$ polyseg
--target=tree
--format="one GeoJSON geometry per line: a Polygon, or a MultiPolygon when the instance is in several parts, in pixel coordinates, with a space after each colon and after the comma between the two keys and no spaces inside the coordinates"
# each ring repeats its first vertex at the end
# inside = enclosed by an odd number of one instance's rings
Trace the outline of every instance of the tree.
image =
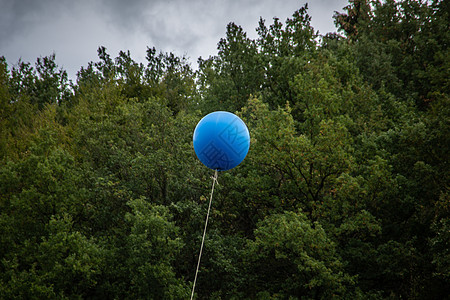
{"type": "Polygon", "coordinates": [[[68,77],[67,72],[61,68],[59,70],[55,61],[56,57],[54,53],[52,55],[38,58],[35,65],[35,69],[28,63],[18,61],[18,67],[12,67],[11,74],[10,85],[12,98],[10,102],[25,101],[29,101],[31,105],[36,105],[39,110],[43,109],[45,104],[52,103],[60,105],[70,100],[72,94],[68,77]]]}
{"type": "Polygon", "coordinates": [[[108,54],[105,47],[99,47],[98,52],[99,62],[90,62],[86,68],[81,68],[77,75],[77,79],[76,94],[80,97],[92,90],[98,89],[105,84],[117,84],[120,89],[122,95],[126,98],[135,98],[141,102],[147,101],[151,98],[163,98],[167,100],[167,104],[174,114],[184,110],[190,109],[196,102],[196,96],[194,73],[187,61],[186,57],[178,57],[171,53],[157,52],[155,48],[147,48],[147,54],[146,58],[148,62],[146,66],[142,63],[138,63],[133,60],[129,51],[128,52],[120,51],[118,57],[114,59],[108,54]]]}
{"type": "Polygon", "coordinates": [[[263,80],[264,72],[255,41],[248,38],[246,34],[241,27],[233,23],[227,24],[226,38],[221,39],[218,45],[218,55],[205,60],[199,58],[199,72],[198,74],[203,105],[201,107],[205,113],[217,110],[222,110],[235,111],[239,109],[244,105],[251,94],[259,93],[263,80]]]}
{"type": "Polygon", "coordinates": [[[334,17],[339,29],[345,32],[348,38],[354,42],[357,49],[357,57],[358,65],[366,79],[376,87],[387,86],[389,92],[405,100],[413,101],[422,108],[435,98],[436,93],[448,92],[448,74],[447,61],[443,59],[449,50],[447,46],[450,36],[443,28],[447,28],[449,23],[448,12],[446,1],[418,1],[408,0],[399,2],[391,0],[386,2],[376,1],[353,1],[345,9],[349,13],[336,13],[334,17]]]}
{"type": "Polygon", "coordinates": [[[250,96],[263,95],[265,101],[275,108],[282,106],[288,101],[292,101],[292,96],[289,85],[294,76],[300,72],[300,68],[307,63],[308,59],[313,56],[316,46],[314,29],[310,25],[311,18],[307,13],[307,4],[286,20],[285,26],[275,17],[274,23],[267,28],[265,21],[261,18],[257,32],[260,37],[256,40],[249,39],[241,27],[233,23],[228,24],[226,38],[221,39],[218,45],[218,55],[205,60],[199,59],[199,75],[200,91],[203,98],[203,110],[207,112],[220,109],[235,111],[243,107],[250,96]]]}
{"type": "MultiPolygon", "coordinates": [[[[127,258],[126,265],[130,279],[130,285],[129,290],[131,294],[138,298],[165,299],[174,299],[187,298],[189,294],[189,289],[176,275],[172,266],[175,262],[176,254],[182,246],[182,242],[177,236],[178,228],[170,221],[171,217],[167,207],[161,206],[154,206],[150,204],[143,198],[132,200],[128,203],[133,210],[126,215],[126,220],[131,224],[131,231],[127,238],[127,258]]],[[[126,297],[131,297],[130,293],[126,297]]]]}
{"type": "Polygon", "coordinates": [[[343,35],[331,34],[318,41],[305,5],[283,23],[276,18],[270,26],[260,19],[257,40],[250,39],[240,26],[230,23],[215,56],[199,60],[199,71],[194,73],[185,58],[147,48],[146,63],[135,62],[129,51],[122,51],[113,59],[102,46],[98,50],[98,60],[81,69],[74,85],[65,80],[65,71],[56,66],[54,55],[38,59],[35,66],[21,61],[10,69],[5,58],[0,58],[0,295],[7,298],[97,298],[101,299],[132,298],[187,298],[192,284],[210,190],[210,171],[195,156],[191,134],[203,114],[219,108],[234,111],[246,122],[251,134],[251,148],[245,160],[236,168],[219,174],[196,290],[198,299],[284,298],[444,299],[449,293],[449,229],[448,164],[449,110],[447,54],[448,3],[444,1],[354,1],[335,17],[343,35]]]}
{"type": "Polygon", "coordinates": [[[265,20],[261,19],[257,31],[259,36],[257,43],[263,63],[265,72],[263,87],[264,100],[269,104],[272,109],[276,109],[279,106],[284,106],[286,102],[294,103],[290,84],[294,77],[301,72],[302,68],[307,64],[309,60],[315,56],[316,44],[315,38],[318,37],[310,24],[311,17],[307,13],[308,4],[293,13],[292,18],[287,18],[285,26],[280,22],[278,18],[274,18],[274,22],[268,28],[265,24],[265,20]]]}
{"type": "Polygon", "coordinates": [[[246,260],[249,270],[248,287],[245,294],[249,297],[267,298],[271,297],[284,298],[298,298],[302,297],[315,298],[349,297],[352,292],[352,278],[342,272],[342,263],[336,253],[335,246],[318,222],[311,224],[303,213],[288,212],[269,216],[259,223],[255,233],[255,240],[249,242],[246,260]]]}

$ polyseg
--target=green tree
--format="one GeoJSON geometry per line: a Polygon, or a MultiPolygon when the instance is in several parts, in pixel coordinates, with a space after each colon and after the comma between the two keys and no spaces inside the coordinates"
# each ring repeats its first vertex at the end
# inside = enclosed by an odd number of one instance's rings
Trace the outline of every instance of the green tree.
{"type": "Polygon", "coordinates": [[[336,253],[335,245],[329,238],[319,223],[311,223],[303,213],[288,212],[269,216],[259,223],[255,233],[255,240],[249,242],[246,260],[249,271],[248,286],[246,293],[248,297],[287,298],[295,299],[304,297],[315,298],[349,297],[353,293],[353,283],[352,278],[343,272],[342,263],[336,253]]]}
{"type": "Polygon", "coordinates": [[[38,248],[37,262],[38,272],[46,286],[52,289],[58,297],[67,298],[87,298],[94,295],[96,286],[101,279],[101,272],[104,262],[105,253],[99,244],[92,238],[88,238],[81,232],[76,229],[76,225],[68,213],[64,213],[60,215],[52,217],[47,226],[48,236],[44,237],[38,248]]]}
{"type": "Polygon", "coordinates": [[[293,13],[292,18],[288,18],[284,24],[275,17],[273,23],[268,28],[265,24],[265,20],[261,19],[257,31],[259,36],[257,43],[262,59],[265,72],[265,79],[262,88],[264,92],[264,99],[273,110],[280,106],[284,106],[286,102],[295,103],[290,84],[295,76],[299,74],[304,66],[307,65],[309,60],[315,56],[316,44],[315,38],[318,37],[310,24],[311,18],[307,13],[308,4],[293,13]]]}
{"type": "Polygon", "coordinates": [[[12,97],[11,102],[24,101],[28,101],[33,105],[37,105],[37,109],[43,109],[45,104],[61,104],[69,101],[72,94],[68,77],[67,72],[61,68],[59,70],[56,61],[56,56],[53,54],[48,56],[38,58],[35,65],[35,69],[28,63],[19,61],[17,67],[14,66],[11,71],[10,88],[12,97]]]}
{"type": "Polygon", "coordinates": [[[0,167],[0,204],[1,256],[1,284],[2,294],[9,298],[20,297],[35,299],[61,297],[78,297],[84,295],[95,283],[94,266],[99,258],[97,247],[81,233],[85,227],[81,224],[84,213],[88,193],[82,185],[82,175],[70,153],[61,146],[59,133],[54,121],[40,128],[36,128],[37,132],[32,137],[32,142],[23,157],[16,161],[9,161],[0,167]],[[69,280],[73,286],[63,281],[69,276],[74,280],[69,280]],[[84,256],[92,251],[93,258],[84,256]]]}
{"type": "Polygon", "coordinates": [[[199,58],[199,70],[198,75],[203,104],[201,108],[205,113],[217,110],[222,110],[235,111],[244,106],[249,96],[260,92],[261,86],[263,82],[264,71],[255,41],[250,39],[240,26],[232,23],[227,25],[226,38],[221,39],[218,44],[218,55],[205,60],[199,58]]]}
{"type": "Polygon", "coordinates": [[[105,47],[99,47],[98,52],[99,62],[90,62],[86,68],[81,68],[77,75],[76,95],[80,95],[75,100],[81,97],[93,90],[99,89],[102,85],[116,83],[120,88],[121,94],[126,98],[136,98],[139,102],[144,102],[151,98],[165,98],[168,106],[175,114],[183,110],[190,109],[196,102],[197,95],[195,86],[194,73],[185,57],[178,57],[171,53],[157,52],[155,48],[147,48],[147,54],[146,58],[148,62],[146,66],[142,63],[138,63],[133,60],[129,51],[120,51],[118,57],[114,59],[108,54],[105,47]]]}
{"type": "Polygon", "coordinates": [[[352,1],[345,9],[348,13],[335,13],[335,22],[339,27],[355,45],[358,65],[366,79],[376,87],[386,86],[389,92],[400,98],[413,101],[421,107],[425,106],[439,94],[448,92],[448,60],[444,60],[448,53],[448,43],[450,36],[444,28],[449,28],[448,5],[445,1],[416,1],[412,0],[398,1],[359,1],[352,1]]]}
{"type": "Polygon", "coordinates": [[[129,201],[128,203],[133,210],[125,215],[126,221],[130,223],[131,229],[130,233],[127,237],[127,256],[126,267],[129,273],[131,286],[129,288],[131,294],[127,295],[128,298],[173,299],[187,298],[189,294],[189,288],[181,279],[177,278],[173,266],[177,253],[182,246],[182,242],[177,236],[178,229],[173,223],[167,207],[163,206],[155,206],[148,203],[144,198],[129,201]]]}

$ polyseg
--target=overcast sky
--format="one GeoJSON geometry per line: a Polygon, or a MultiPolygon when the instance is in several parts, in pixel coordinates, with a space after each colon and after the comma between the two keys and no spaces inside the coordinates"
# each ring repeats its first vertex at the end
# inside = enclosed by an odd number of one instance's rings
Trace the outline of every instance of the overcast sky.
{"type": "Polygon", "coordinates": [[[9,65],[16,64],[19,58],[34,64],[37,58],[55,53],[58,65],[68,71],[70,77],[75,78],[76,72],[90,61],[97,61],[97,48],[103,45],[114,59],[120,50],[130,50],[132,58],[136,61],[145,63],[146,47],[156,47],[157,51],[174,52],[177,56],[186,55],[195,69],[198,56],[205,58],[217,54],[217,43],[225,35],[227,23],[234,22],[244,28],[250,38],[256,38],[256,29],[260,16],[266,20],[266,25],[272,24],[273,17],[277,17],[283,22],[308,1],[312,26],[322,34],[336,31],[332,17],[335,11],[342,12],[342,8],[348,4],[348,0],[178,0],[0,0],[0,56],[5,56],[9,65]]]}

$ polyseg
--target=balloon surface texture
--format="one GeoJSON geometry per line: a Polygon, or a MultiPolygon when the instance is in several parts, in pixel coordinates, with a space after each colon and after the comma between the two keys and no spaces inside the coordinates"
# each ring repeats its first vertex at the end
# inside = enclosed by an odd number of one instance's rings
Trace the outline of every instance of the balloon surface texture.
{"type": "Polygon", "coordinates": [[[194,130],[193,141],[194,149],[197,156],[202,163],[209,168],[214,170],[223,171],[234,168],[242,162],[248,153],[250,145],[250,137],[248,129],[244,122],[237,116],[233,113],[222,111],[217,111],[207,115],[201,119],[194,130]]]}

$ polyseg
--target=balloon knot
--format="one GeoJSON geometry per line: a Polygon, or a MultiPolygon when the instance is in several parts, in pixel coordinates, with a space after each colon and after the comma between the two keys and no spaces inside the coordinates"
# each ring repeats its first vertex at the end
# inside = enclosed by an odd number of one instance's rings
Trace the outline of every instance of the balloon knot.
{"type": "Polygon", "coordinates": [[[216,168],[214,175],[212,176],[211,177],[215,183],[219,185],[219,183],[217,179],[218,177],[218,171],[216,168]]]}

